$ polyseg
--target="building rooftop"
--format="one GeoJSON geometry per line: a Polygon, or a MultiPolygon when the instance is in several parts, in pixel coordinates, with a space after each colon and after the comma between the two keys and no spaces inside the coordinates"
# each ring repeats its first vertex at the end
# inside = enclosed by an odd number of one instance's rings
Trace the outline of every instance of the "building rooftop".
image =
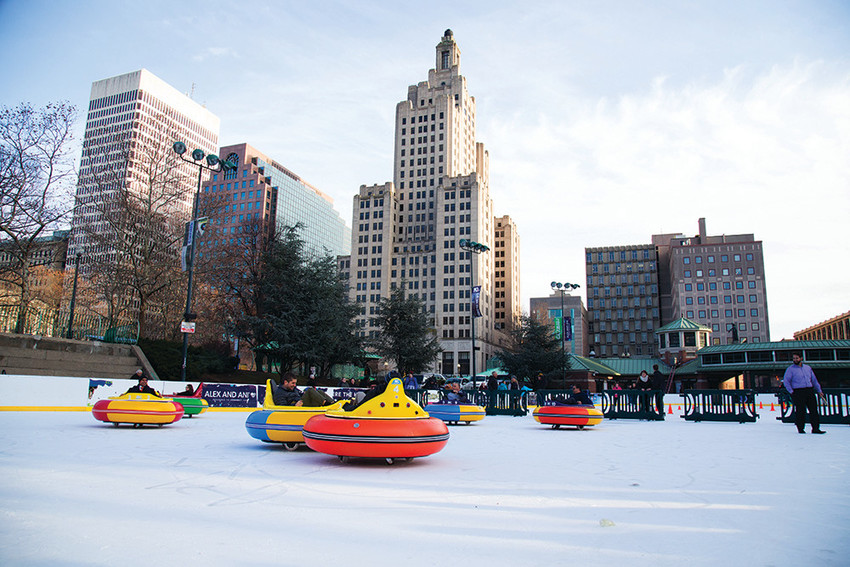
{"type": "Polygon", "coordinates": [[[710,332],[711,328],[704,326],[682,316],[681,318],[656,329],[655,333],[665,332],[678,330],[697,331],[706,331],[710,332]]]}

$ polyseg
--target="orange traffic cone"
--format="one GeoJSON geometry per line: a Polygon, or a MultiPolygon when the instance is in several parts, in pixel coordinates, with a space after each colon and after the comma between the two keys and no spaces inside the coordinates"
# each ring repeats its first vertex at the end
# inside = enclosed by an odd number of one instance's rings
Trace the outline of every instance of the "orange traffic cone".
{"type": "Polygon", "coordinates": [[[673,414],[672,405],[668,405],[668,414],[673,414]]]}
{"type": "Polygon", "coordinates": [[[763,403],[760,401],[759,405],[759,409],[763,409],[763,403]]]}
{"type": "Polygon", "coordinates": [[[771,403],[770,411],[775,411],[774,405],[775,404],[771,403]]]}

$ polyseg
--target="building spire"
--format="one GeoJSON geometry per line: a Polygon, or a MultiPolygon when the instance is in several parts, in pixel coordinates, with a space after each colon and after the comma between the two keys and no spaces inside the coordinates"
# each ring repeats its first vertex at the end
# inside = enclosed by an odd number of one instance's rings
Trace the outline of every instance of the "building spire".
{"type": "Polygon", "coordinates": [[[453,33],[451,29],[446,29],[441,40],[436,47],[436,64],[435,68],[438,73],[447,72],[451,72],[454,67],[459,71],[460,59],[460,51],[453,37],[453,33]]]}

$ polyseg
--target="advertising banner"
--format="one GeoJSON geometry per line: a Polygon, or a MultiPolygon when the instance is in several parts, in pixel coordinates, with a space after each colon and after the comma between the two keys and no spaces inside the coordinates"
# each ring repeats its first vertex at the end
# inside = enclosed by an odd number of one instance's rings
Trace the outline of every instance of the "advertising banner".
{"type": "Polygon", "coordinates": [[[474,286],[472,290],[471,305],[472,317],[481,317],[480,306],[480,294],[481,286],[474,286]]]}
{"type": "Polygon", "coordinates": [[[203,397],[209,403],[210,407],[257,407],[258,403],[257,385],[244,385],[204,383],[203,392],[203,397]]]}
{"type": "Polygon", "coordinates": [[[564,329],[563,334],[564,332],[564,341],[572,341],[572,317],[563,317],[564,321],[564,326],[563,324],[564,329]]]}

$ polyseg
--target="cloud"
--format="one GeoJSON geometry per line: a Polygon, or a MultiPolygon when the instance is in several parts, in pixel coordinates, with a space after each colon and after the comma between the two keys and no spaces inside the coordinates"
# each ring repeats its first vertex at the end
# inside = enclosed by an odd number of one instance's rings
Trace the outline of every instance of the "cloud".
{"type": "Polygon", "coordinates": [[[198,53],[192,56],[192,60],[196,62],[203,62],[209,59],[234,58],[238,58],[238,54],[235,50],[228,47],[208,47],[200,53],[198,53]]]}
{"type": "MultiPolygon", "coordinates": [[[[800,309],[801,294],[812,300],[805,310],[823,318],[846,311],[847,294],[833,294],[834,282],[850,281],[850,268],[837,259],[850,257],[846,219],[850,206],[850,94],[848,74],[824,62],[797,62],[756,74],[744,67],[728,68],[720,81],[672,87],[660,76],[643,91],[611,99],[586,100],[576,96],[540,101],[546,110],[531,116],[528,109],[497,115],[479,129],[491,152],[491,185],[498,214],[509,214],[517,220],[523,241],[523,297],[549,294],[547,283],[555,276],[573,280],[584,277],[584,246],[648,243],[652,234],[666,232],[696,233],[697,218],[706,216],[710,235],[752,233],[765,245],[769,307],[772,321],[783,321],[800,309]],[[559,262],[567,273],[557,274],[559,262]],[[561,242],[556,252],[549,243],[561,242]]],[[[772,338],[788,336],[795,329],[781,323],[772,338]]]]}

